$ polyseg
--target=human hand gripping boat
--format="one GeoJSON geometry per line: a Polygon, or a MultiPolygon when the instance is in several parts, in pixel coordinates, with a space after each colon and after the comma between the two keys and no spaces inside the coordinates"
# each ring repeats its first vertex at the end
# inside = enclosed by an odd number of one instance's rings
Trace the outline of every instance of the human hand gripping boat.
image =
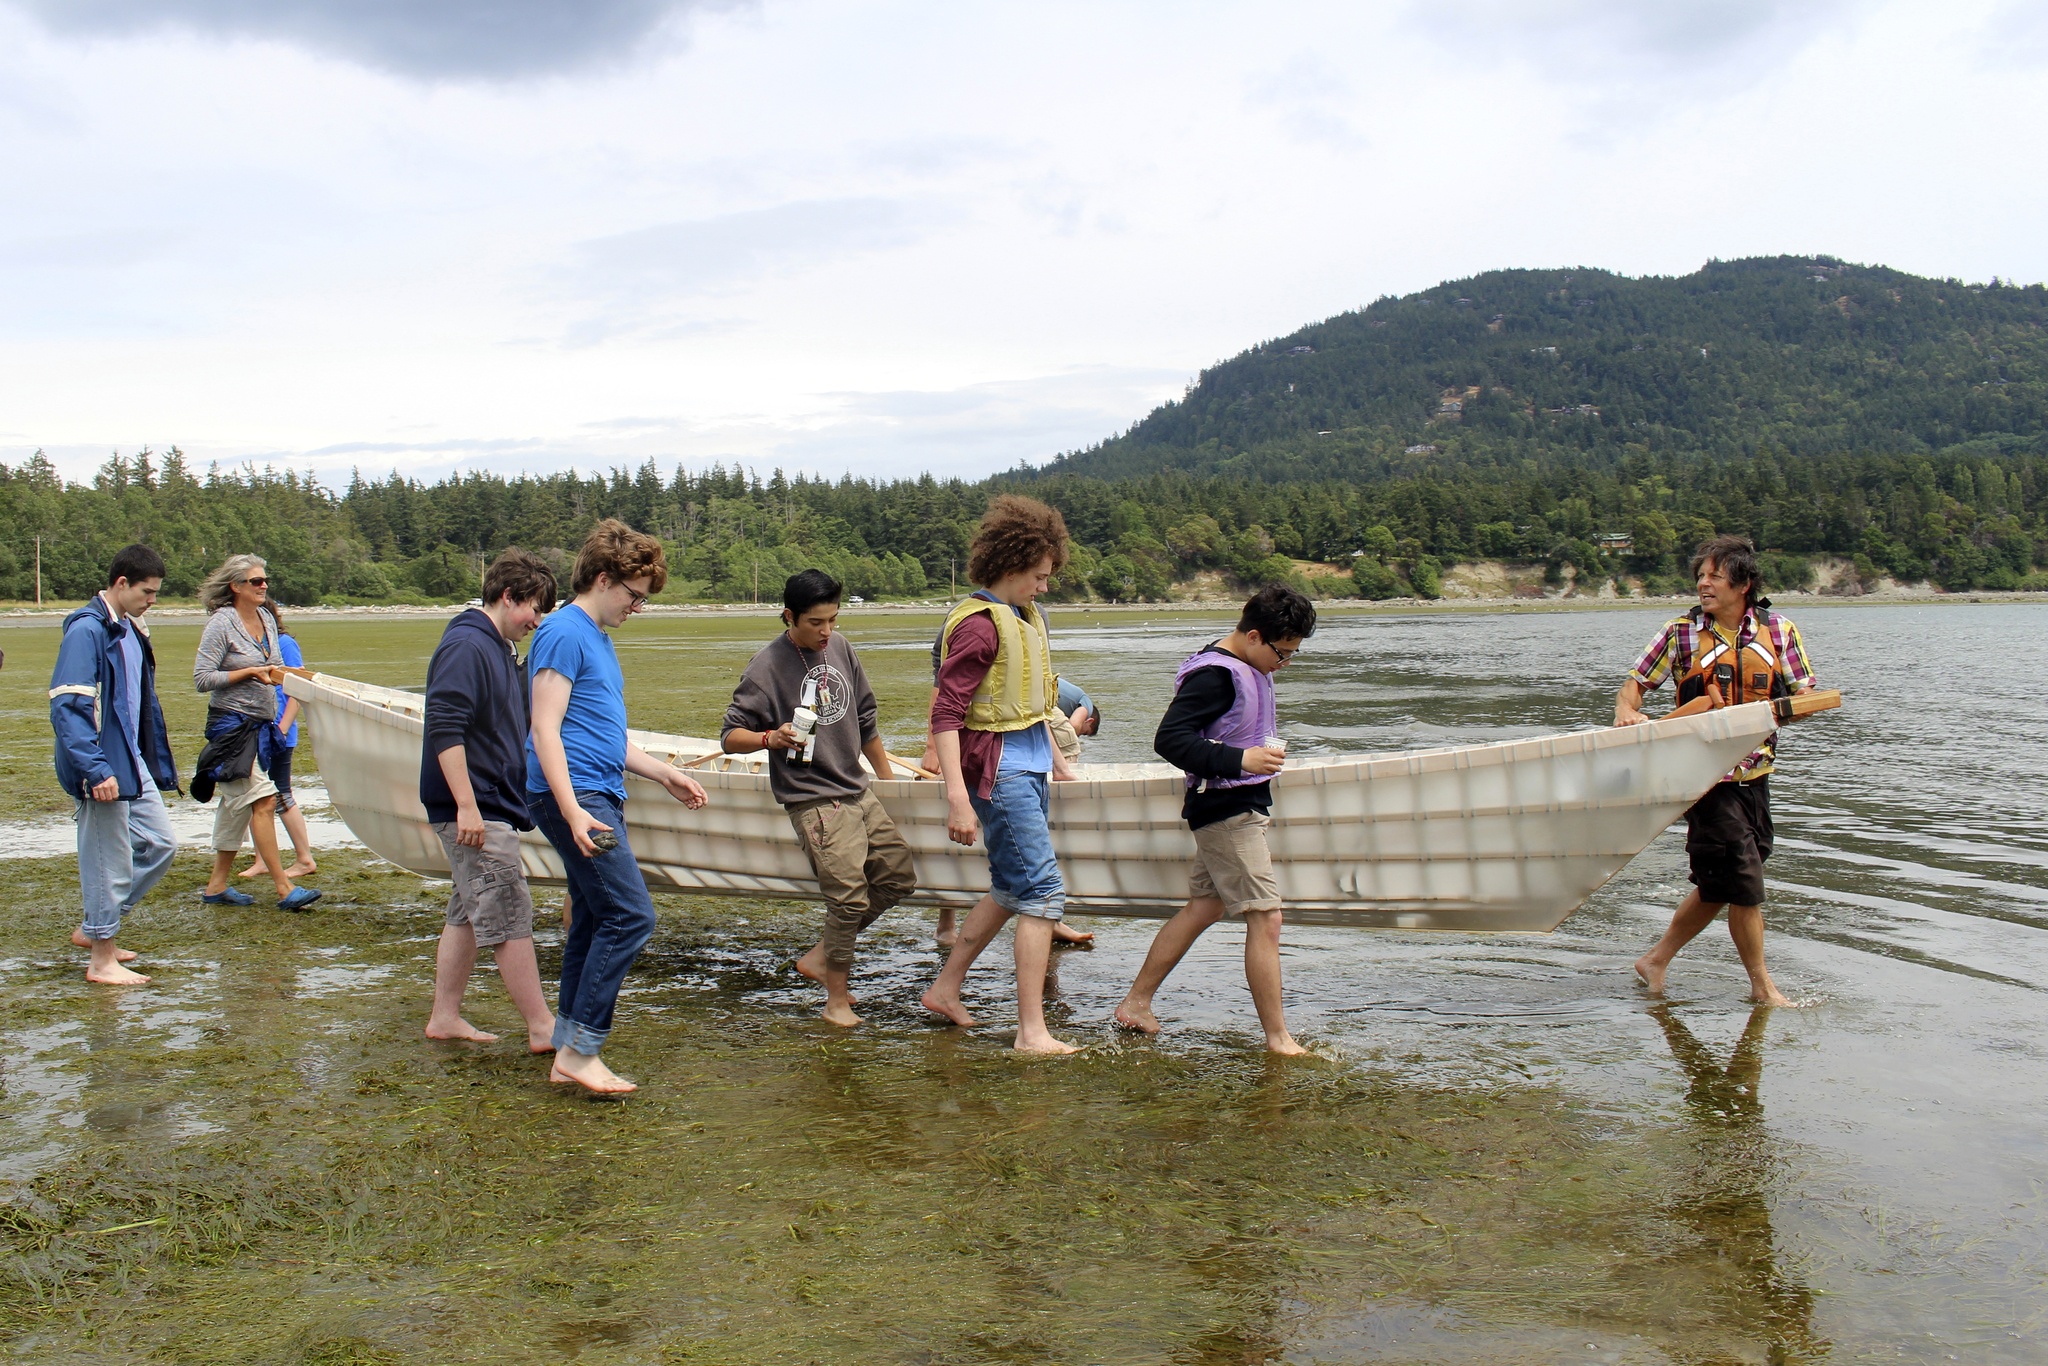
{"type": "MultiPolygon", "coordinates": [[[[1618,728],[1603,728],[1482,745],[1376,755],[1291,758],[1276,784],[1271,845],[1291,923],[1416,930],[1543,933],[1552,930],[1786,719],[1839,705],[1839,693],[1818,691],[1618,728]]],[[[653,757],[690,766],[712,799],[702,811],[688,811],[643,778],[628,776],[630,840],[651,890],[811,900],[817,879],[769,788],[764,755],[722,755],[715,740],[635,730],[629,738],[653,757]]],[[[1163,763],[1078,764],[1079,780],[1054,784],[1051,826],[1073,912],[1165,919],[1186,903],[1193,841],[1180,814],[1184,774],[1163,763]]],[[[320,764],[335,811],[373,853],[422,876],[447,877],[450,868],[416,795],[425,701],[418,695],[316,672],[286,679],[317,734],[320,764]]],[[[969,908],[989,886],[984,853],[949,842],[943,785],[914,777],[876,781],[874,789],[915,851],[920,884],[912,903],[969,908]]],[[[536,831],[521,837],[525,872],[534,882],[563,883],[561,858],[536,831]]]]}

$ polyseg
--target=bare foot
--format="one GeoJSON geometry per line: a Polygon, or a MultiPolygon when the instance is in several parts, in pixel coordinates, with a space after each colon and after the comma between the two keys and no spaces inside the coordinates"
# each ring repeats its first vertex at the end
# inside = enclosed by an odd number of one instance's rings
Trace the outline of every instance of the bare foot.
{"type": "Polygon", "coordinates": [[[1053,941],[1055,945],[1069,945],[1092,944],[1095,937],[1093,932],[1074,929],[1062,921],[1054,921],[1052,925],[1053,941]]]}
{"type": "Polygon", "coordinates": [[[425,1037],[436,1040],[449,1041],[495,1042],[499,1036],[478,1029],[458,1016],[452,1023],[430,1019],[424,1031],[425,1037]]]}
{"type": "Polygon", "coordinates": [[[1123,1028],[1149,1035],[1159,1034],[1161,1026],[1150,1006],[1135,1004],[1128,999],[1116,1008],[1113,1015],[1114,1023],[1123,1028]]]}
{"type": "Polygon", "coordinates": [[[924,1009],[949,1021],[956,1026],[973,1027],[978,1021],[969,1014],[957,997],[943,997],[938,994],[938,988],[934,986],[921,995],[920,1002],[924,1009]]]}
{"type": "Polygon", "coordinates": [[[1057,1039],[1042,1027],[1028,1032],[1020,1029],[1012,1048],[1017,1052],[1036,1055],[1063,1056],[1081,1051],[1080,1047],[1057,1039]]]}
{"type": "Polygon", "coordinates": [[[825,985],[823,954],[820,946],[815,946],[794,961],[793,967],[802,976],[820,985],[825,985]]]}
{"type": "Polygon", "coordinates": [[[529,1053],[538,1055],[556,1052],[552,1038],[553,1024],[551,1020],[546,1027],[538,1030],[530,1029],[528,1040],[529,1053]]]}
{"type": "MultiPolygon", "coordinates": [[[[284,875],[289,879],[298,880],[317,872],[318,866],[314,860],[307,858],[296,861],[284,870],[284,875]]],[[[260,867],[251,871],[260,871],[260,867]]]]}
{"type": "Polygon", "coordinates": [[[958,942],[958,930],[949,928],[937,931],[935,935],[935,943],[938,948],[949,950],[958,942]]]}
{"type": "Polygon", "coordinates": [[[237,875],[241,878],[247,878],[259,876],[267,876],[269,871],[267,865],[260,860],[253,863],[237,875]]]}
{"type": "Polygon", "coordinates": [[[1771,1006],[1789,1006],[1793,1003],[1778,990],[1772,982],[1766,977],[1760,984],[1753,981],[1748,999],[1757,1004],[1771,1006]]]}
{"type": "Polygon", "coordinates": [[[1269,1053],[1281,1056],[1299,1056],[1307,1054],[1308,1050],[1303,1047],[1289,1034],[1282,1034],[1277,1039],[1269,1035],[1266,1041],[1266,1048],[1269,1053]]]}
{"type": "MultiPolygon", "coordinates": [[[[83,933],[83,929],[74,929],[69,940],[76,947],[90,950],[93,946],[93,941],[83,933]]],[[[115,953],[115,960],[120,963],[132,962],[139,956],[135,951],[116,948],[115,953]]]]}
{"type": "Polygon", "coordinates": [[[1667,966],[1654,964],[1647,955],[1634,963],[1633,970],[1637,978],[1651,995],[1663,995],[1667,966]]]}
{"type": "Polygon", "coordinates": [[[570,1049],[557,1050],[549,1079],[551,1083],[561,1084],[576,1083],[595,1093],[608,1095],[628,1093],[637,1090],[636,1084],[616,1075],[597,1056],[580,1054],[570,1049]]]}
{"type": "Polygon", "coordinates": [[[151,978],[114,963],[101,966],[89,966],[85,974],[88,981],[102,984],[119,985],[138,985],[150,983],[151,978]]]}
{"type": "Polygon", "coordinates": [[[852,1008],[853,1003],[850,999],[845,1004],[829,1003],[821,1012],[821,1017],[829,1023],[842,1027],[851,1028],[864,1022],[863,1017],[856,1014],[852,1008]]]}

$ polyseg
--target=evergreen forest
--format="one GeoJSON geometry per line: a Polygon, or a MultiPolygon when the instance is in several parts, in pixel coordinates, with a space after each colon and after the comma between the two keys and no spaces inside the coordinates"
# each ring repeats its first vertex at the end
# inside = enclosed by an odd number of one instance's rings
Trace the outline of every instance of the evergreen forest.
{"type": "Polygon", "coordinates": [[[1651,591],[1680,591],[1685,553],[1712,531],[1742,531],[1762,546],[1773,587],[1803,587],[1816,555],[1847,558],[1861,582],[1931,580],[1950,590],[2048,588],[2048,293],[2041,285],[1969,285],[1815,257],[1714,262],[1690,276],[1629,278],[1591,269],[1493,272],[1336,316],[1212,366],[1184,394],[1098,446],[981,479],[834,480],[724,467],[535,475],[458,474],[436,482],[358,474],[340,489],[288,470],[195,468],[180,449],[110,456],[90,483],[66,483],[42,454],[0,471],[0,598],[29,598],[39,549],[44,595],[74,601],[92,593],[117,547],[141,539],[165,553],[169,596],[187,596],[225,554],[251,550],[269,561],[274,592],[287,604],[452,601],[474,594],[480,564],[508,544],[536,550],[563,567],[594,520],[613,515],[663,538],[673,574],[665,600],[775,600],[785,574],[816,564],[866,598],[943,596],[957,584],[976,520],[993,492],[1024,491],[1061,507],[1075,540],[1059,596],[1127,601],[1161,598],[1198,574],[1245,586],[1281,580],[1371,598],[1437,595],[1449,566],[1479,559],[1542,564],[1549,577],[1623,575],[1651,591]]]}

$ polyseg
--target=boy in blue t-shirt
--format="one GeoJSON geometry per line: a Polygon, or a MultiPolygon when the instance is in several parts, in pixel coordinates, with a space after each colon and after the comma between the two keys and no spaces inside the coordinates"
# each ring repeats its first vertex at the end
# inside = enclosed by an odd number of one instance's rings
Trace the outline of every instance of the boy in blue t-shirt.
{"type": "Polygon", "coordinates": [[[597,1093],[632,1092],[636,1085],[614,1074],[597,1056],[611,1031],[616,1000],[627,971],[655,928],[655,911],[629,843],[623,810],[627,771],[660,784],[692,810],[704,806],[707,794],[692,778],[629,743],[621,670],[609,635],[665,584],[668,575],[660,541],[609,518],[595,525],[578,555],[572,582],[573,602],[549,616],[534,633],[528,656],[532,724],[527,746],[527,805],[536,824],[563,860],[576,912],[565,938],[553,1040],[556,1050],[550,1081],[577,1083],[597,1093]]]}

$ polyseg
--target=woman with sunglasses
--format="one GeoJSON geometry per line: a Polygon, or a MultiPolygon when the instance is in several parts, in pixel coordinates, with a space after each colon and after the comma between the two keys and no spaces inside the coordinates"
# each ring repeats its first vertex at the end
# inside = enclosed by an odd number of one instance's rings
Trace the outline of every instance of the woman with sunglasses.
{"type": "Polygon", "coordinates": [[[234,859],[248,836],[273,881],[280,909],[301,912],[320,898],[318,890],[295,887],[282,870],[274,821],[278,790],[269,774],[282,741],[274,725],[278,713],[274,687],[284,680],[278,624],[267,606],[267,565],[258,556],[242,554],[229,557],[201,586],[201,602],[210,612],[195,658],[195,690],[209,695],[205,734],[207,741],[194,782],[194,796],[202,800],[209,784],[219,797],[213,834],[214,866],[201,900],[214,905],[250,905],[255,898],[229,885],[234,859]]]}

